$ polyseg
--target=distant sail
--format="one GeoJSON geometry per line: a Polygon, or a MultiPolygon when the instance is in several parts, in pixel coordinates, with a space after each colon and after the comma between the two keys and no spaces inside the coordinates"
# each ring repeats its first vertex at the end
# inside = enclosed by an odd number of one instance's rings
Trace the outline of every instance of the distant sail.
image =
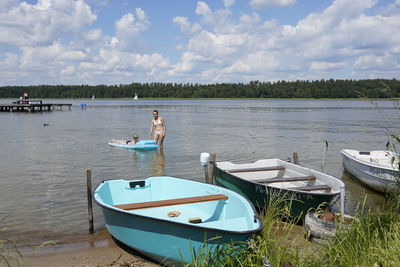
{"type": "Polygon", "coordinates": [[[96,99],[95,98],[95,95],[93,93],[92,100],[96,99]]]}
{"type": "Polygon", "coordinates": [[[138,100],[138,98],[137,94],[135,94],[134,99],[134,100],[138,100]]]}

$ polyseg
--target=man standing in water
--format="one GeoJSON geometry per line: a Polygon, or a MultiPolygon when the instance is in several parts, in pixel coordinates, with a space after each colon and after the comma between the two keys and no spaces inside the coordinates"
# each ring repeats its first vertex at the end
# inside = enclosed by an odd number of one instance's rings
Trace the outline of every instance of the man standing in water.
{"type": "Polygon", "coordinates": [[[153,119],[151,122],[151,126],[149,136],[151,138],[153,132],[153,138],[162,150],[163,146],[164,139],[166,135],[166,126],[164,118],[158,116],[158,111],[156,110],[154,110],[152,114],[153,114],[153,119]]]}

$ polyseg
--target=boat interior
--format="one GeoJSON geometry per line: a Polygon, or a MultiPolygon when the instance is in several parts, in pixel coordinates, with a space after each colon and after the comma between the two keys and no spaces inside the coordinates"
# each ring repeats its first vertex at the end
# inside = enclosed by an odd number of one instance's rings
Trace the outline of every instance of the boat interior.
{"type": "Polygon", "coordinates": [[[248,203],[243,203],[238,197],[228,190],[210,185],[196,182],[190,182],[180,179],[164,179],[161,177],[153,177],[140,181],[135,181],[115,180],[111,183],[104,184],[99,192],[104,203],[133,214],[188,224],[195,224],[200,226],[235,231],[251,230],[256,228],[259,222],[254,222],[254,211],[248,203]],[[199,183],[201,186],[194,185],[199,183]]]}
{"type": "Polygon", "coordinates": [[[330,179],[321,179],[320,175],[314,172],[309,169],[300,167],[296,168],[283,164],[279,161],[270,161],[263,165],[259,163],[261,160],[254,163],[246,164],[235,164],[228,162],[217,163],[218,167],[223,169],[227,172],[239,178],[266,186],[283,189],[297,191],[301,191],[313,193],[331,193],[335,190],[329,180],[330,179]]]}
{"type": "Polygon", "coordinates": [[[386,150],[367,151],[347,150],[343,150],[351,156],[357,159],[367,162],[376,164],[387,167],[388,168],[398,168],[399,162],[398,158],[394,152],[386,150]]]}

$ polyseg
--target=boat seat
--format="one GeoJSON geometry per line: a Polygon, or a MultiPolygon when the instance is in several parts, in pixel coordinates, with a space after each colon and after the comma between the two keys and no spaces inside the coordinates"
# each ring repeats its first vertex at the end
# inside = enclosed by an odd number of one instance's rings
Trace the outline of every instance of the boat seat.
{"type": "Polygon", "coordinates": [[[192,197],[172,199],[144,202],[127,204],[113,205],[114,207],[125,210],[131,210],[149,208],[161,207],[166,206],[186,204],[203,202],[212,201],[223,200],[227,200],[228,196],[221,194],[216,194],[212,195],[208,195],[192,197]]]}
{"type": "Polygon", "coordinates": [[[265,167],[247,168],[236,169],[226,170],[226,171],[230,173],[246,172],[250,172],[267,171],[284,170],[285,170],[285,167],[281,166],[275,166],[271,167],[265,167]]]}
{"type": "Polygon", "coordinates": [[[290,189],[298,191],[313,191],[324,190],[329,191],[333,189],[328,185],[322,184],[318,185],[308,186],[301,187],[297,187],[287,188],[290,189]]]}
{"type": "Polygon", "coordinates": [[[316,177],[314,176],[301,176],[297,177],[289,177],[273,178],[258,180],[253,180],[253,182],[262,183],[269,183],[286,182],[305,181],[311,181],[316,180],[316,177]]]}

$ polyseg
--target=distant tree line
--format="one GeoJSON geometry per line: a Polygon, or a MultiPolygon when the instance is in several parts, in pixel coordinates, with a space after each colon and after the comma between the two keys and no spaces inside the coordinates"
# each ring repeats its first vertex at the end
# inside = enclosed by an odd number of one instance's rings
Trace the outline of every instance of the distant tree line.
{"type": "Polygon", "coordinates": [[[138,83],[114,85],[46,85],[24,86],[4,86],[0,87],[0,98],[19,98],[24,92],[28,92],[30,98],[91,98],[93,94],[98,98],[132,98],[136,92],[140,98],[358,98],[362,97],[375,98],[379,98],[400,97],[400,81],[395,79],[339,80],[329,79],[331,80],[303,81],[299,80],[295,81],[284,81],[270,82],[252,81],[248,83],[229,83],[207,84],[187,83],[183,84],[173,83],[138,83]]]}

